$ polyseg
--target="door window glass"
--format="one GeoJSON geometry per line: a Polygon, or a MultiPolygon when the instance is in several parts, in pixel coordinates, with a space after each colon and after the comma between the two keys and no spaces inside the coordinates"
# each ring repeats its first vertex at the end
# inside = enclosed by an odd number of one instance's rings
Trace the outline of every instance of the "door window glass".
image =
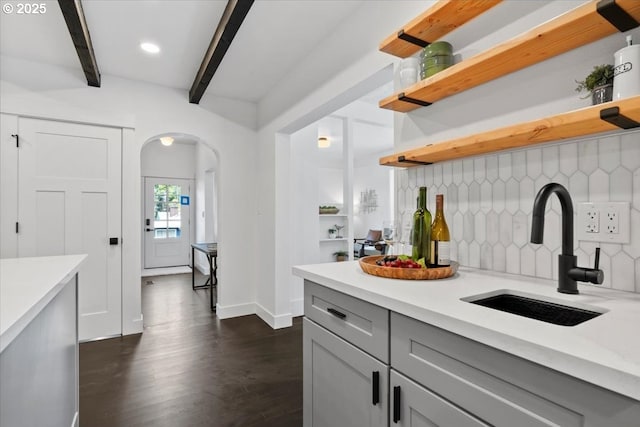
{"type": "Polygon", "coordinates": [[[180,203],[181,187],[177,185],[156,184],[154,187],[154,238],[158,239],[177,238],[181,236],[181,207],[180,203]]]}

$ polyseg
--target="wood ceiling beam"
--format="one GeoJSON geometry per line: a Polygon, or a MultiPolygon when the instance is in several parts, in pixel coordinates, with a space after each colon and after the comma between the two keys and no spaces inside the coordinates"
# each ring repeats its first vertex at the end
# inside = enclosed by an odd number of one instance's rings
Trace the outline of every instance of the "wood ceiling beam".
{"type": "Polygon", "coordinates": [[[100,87],[101,79],[88,28],[81,3],[81,0],[58,0],[59,4],[71,37],[89,86],[100,87]]]}
{"type": "Polygon", "coordinates": [[[255,0],[229,0],[207,51],[189,93],[189,103],[198,104],[202,97],[212,78],[223,59],[230,45],[255,0]]]}

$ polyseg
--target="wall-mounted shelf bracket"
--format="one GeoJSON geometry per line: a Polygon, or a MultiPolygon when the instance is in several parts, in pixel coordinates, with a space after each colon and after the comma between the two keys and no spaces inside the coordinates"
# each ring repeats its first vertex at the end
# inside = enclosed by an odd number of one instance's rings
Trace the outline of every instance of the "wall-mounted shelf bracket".
{"type": "Polygon", "coordinates": [[[426,41],[425,41],[406,33],[405,33],[404,29],[402,29],[398,31],[397,36],[398,38],[410,43],[418,46],[422,48],[426,47],[431,43],[426,41]]]}
{"type": "Polygon", "coordinates": [[[433,163],[429,162],[420,161],[408,159],[403,155],[400,156],[399,155],[397,161],[400,163],[408,163],[416,165],[430,165],[433,163]]]}
{"type": "Polygon", "coordinates": [[[637,20],[618,5],[615,0],[602,0],[597,3],[596,9],[599,14],[617,28],[620,32],[624,32],[640,26],[640,24],[637,20]]]}
{"type": "Polygon", "coordinates": [[[432,104],[432,103],[418,99],[410,97],[405,96],[404,92],[398,94],[398,100],[411,103],[422,106],[428,106],[432,104]]]}
{"type": "Polygon", "coordinates": [[[607,108],[600,111],[600,118],[605,121],[610,123],[623,129],[630,129],[640,127],[640,123],[621,114],[619,107],[610,107],[612,108],[607,108]]]}

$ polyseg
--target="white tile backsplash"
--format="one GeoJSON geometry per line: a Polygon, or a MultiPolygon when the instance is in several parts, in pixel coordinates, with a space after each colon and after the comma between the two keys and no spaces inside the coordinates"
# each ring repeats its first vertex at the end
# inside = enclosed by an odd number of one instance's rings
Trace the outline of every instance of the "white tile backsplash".
{"type": "MultiPolygon", "coordinates": [[[[640,132],[636,131],[600,138],[545,146],[399,170],[396,184],[398,212],[413,212],[419,186],[427,185],[430,211],[435,209],[435,193],[445,194],[445,213],[452,237],[451,256],[465,266],[537,277],[555,279],[557,275],[557,256],[561,250],[561,210],[557,197],[552,197],[546,211],[544,245],[529,244],[533,201],[539,189],[548,182],[558,182],[569,189],[574,205],[574,224],[577,225],[577,203],[592,201],[627,201],[632,203],[630,244],[602,244],[600,265],[605,273],[605,286],[627,291],[640,292],[640,132]]],[[[578,242],[576,236],[574,245],[579,265],[587,267],[593,265],[596,242],[578,242]]]]}

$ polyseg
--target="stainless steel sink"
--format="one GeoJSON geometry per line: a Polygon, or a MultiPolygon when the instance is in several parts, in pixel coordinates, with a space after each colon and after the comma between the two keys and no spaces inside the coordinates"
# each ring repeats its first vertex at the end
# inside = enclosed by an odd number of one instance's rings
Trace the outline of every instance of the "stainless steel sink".
{"type": "Polygon", "coordinates": [[[563,326],[574,326],[594,318],[603,314],[606,310],[596,307],[583,305],[577,306],[573,306],[565,305],[564,302],[558,302],[548,299],[546,300],[538,299],[538,296],[507,290],[503,290],[495,292],[463,298],[462,300],[468,302],[493,309],[541,321],[563,326]]]}

